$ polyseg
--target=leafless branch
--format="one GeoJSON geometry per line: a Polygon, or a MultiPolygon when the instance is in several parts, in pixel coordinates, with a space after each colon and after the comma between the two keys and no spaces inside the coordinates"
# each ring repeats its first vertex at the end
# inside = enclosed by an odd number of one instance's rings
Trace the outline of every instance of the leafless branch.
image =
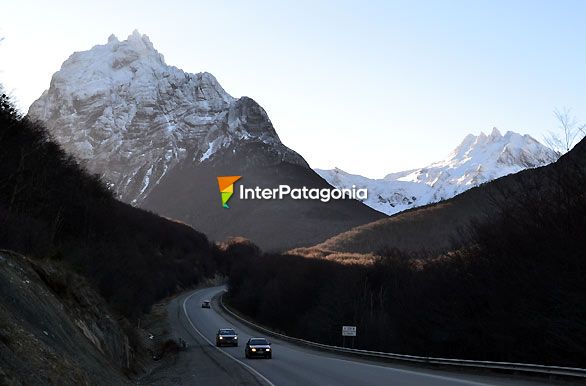
{"type": "Polygon", "coordinates": [[[550,131],[544,138],[545,143],[560,155],[567,153],[575,144],[585,136],[586,132],[586,124],[578,124],[577,120],[571,113],[571,109],[563,108],[562,110],[554,109],[554,115],[559,123],[557,131],[550,131]]]}

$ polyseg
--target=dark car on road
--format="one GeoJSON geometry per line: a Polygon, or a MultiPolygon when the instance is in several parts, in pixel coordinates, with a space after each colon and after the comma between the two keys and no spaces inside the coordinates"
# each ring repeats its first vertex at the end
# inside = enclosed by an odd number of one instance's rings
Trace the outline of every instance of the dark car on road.
{"type": "Polygon", "coordinates": [[[208,300],[204,300],[201,305],[202,308],[211,308],[211,302],[208,300]]]}
{"type": "Polygon", "coordinates": [[[261,357],[269,359],[273,358],[272,357],[272,353],[271,344],[264,338],[250,338],[246,344],[245,350],[245,354],[246,358],[261,357]]]}
{"type": "Polygon", "coordinates": [[[219,329],[216,335],[216,346],[220,347],[221,346],[238,346],[238,336],[234,329],[228,328],[219,329]]]}

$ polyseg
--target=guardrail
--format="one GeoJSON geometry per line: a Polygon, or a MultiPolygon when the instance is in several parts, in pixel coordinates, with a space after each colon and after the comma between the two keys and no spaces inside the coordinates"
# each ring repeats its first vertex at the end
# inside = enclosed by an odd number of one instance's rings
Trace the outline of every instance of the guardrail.
{"type": "Polygon", "coordinates": [[[219,300],[220,307],[227,313],[244,324],[265,334],[286,341],[322,350],[353,355],[357,356],[400,361],[411,363],[442,365],[473,369],[497,370],[513,372],[520,372],[543,375],[573,377],[586,379],[586,369],[569,367],[537,365],[537,364],[516,363],[489,361],[483,361],[430,357],[417,356],[346,348],[318,343],[288,336],[273,331],[249,321],[231,310],[223,303],[223,295],[220,295],[219,300]]]}

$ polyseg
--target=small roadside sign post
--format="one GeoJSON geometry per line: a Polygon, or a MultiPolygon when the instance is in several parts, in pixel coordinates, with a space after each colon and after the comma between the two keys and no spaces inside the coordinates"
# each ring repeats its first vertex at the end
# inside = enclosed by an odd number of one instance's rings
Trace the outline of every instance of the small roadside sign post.
{"type": "Polygon", "coordinates": [[[346,347],[345,341],[347,337],[351,337],[351,347],[354,348],[354,340],[357,334],[357,330],[356,326],[342,326],[342,347],[346,347]]]}

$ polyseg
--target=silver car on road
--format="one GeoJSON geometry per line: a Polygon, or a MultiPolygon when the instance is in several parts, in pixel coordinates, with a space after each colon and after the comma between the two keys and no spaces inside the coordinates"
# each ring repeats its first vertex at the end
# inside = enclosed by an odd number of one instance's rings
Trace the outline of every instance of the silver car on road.
{"type": "Polygon", "coordinates": [[[216,346],[220,347],[221,346],[227,346],[225,345],[234,346],[238,346],[238,336],[234,329],[228,328],[219,329],[216,335],[216,346]]]}

